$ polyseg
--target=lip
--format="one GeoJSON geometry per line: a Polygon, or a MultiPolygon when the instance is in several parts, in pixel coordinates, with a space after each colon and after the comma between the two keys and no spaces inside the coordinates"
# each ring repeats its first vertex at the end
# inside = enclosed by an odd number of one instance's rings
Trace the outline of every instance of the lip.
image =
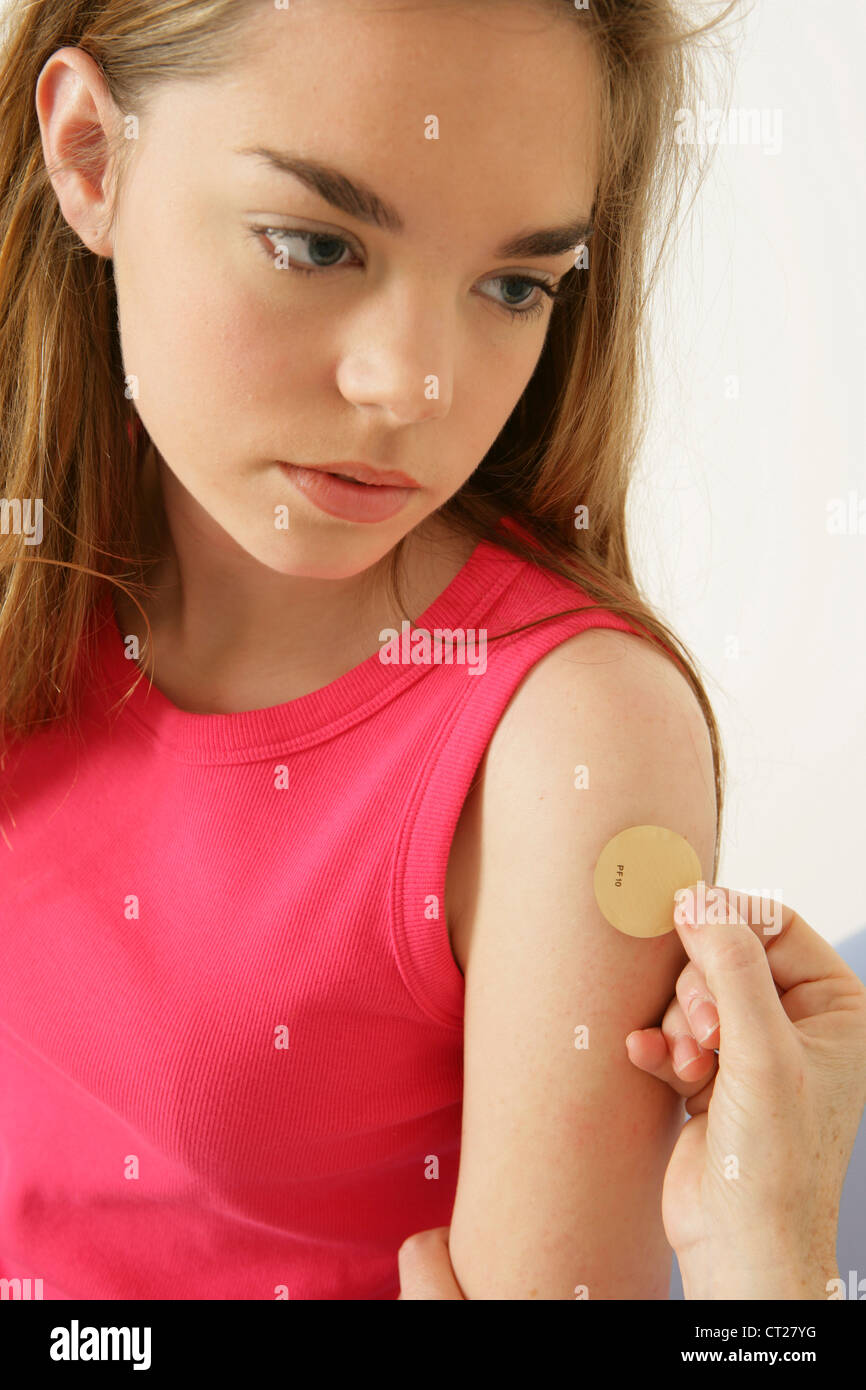
{"type": "Polygon", "coordinates": [[[323,512],[341,519],[359,522],[373,523],[389,519],[404,507],[419,486],[405,474],[395,471],[384,472],[355,462],[330,466],[320,465],[304,466],[278,460],[281,469],[296,489],[323,512]],[[337,471],[352,475],[357,481],[346,481],[333,475],[337,471]]]}
{"type": "Polygon", "coordinates": [[[411,477],[397,470],[381,470],[363,462],[351,461],[331,464],[295,465],[319,471],[324,471],[330,474],[340,474],[347,475],[368,486],[393,486],[403,488],[415,488],[419,486],[411,477]]]}
{"type": "Polygon", "coordinates": [[[310,468],[317,473],[344,473],[358,482],[365,482],[371,488],[385,488],[390,485],[394,488],[417,488],[417,482],[406,473],[401,473],[395,468],[374,468],[372,463],[357,463],[353,460],[348,463],[294,463],[293,468],[310,468]]]}

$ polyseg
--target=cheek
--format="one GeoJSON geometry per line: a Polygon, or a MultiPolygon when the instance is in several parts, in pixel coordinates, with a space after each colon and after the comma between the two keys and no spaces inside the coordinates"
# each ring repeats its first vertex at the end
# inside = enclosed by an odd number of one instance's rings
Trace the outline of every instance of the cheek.
{"type": "Polygon", "coordinates": [[[513,327],[513,339],[503,335],[495,345],[488,341],[474,358],[466,376],[467,388],[462,394],[463,402],[459,423],[455,422],[460,442],[460,456],[473,461],[470,467],[463,469],[464,481],[482,461],[494,444],[514,411],[536,368],[543,346],[542,336],[525,328],[526,337],[520,338],[522,325],[513,327]]]}
{"type": "Polygon", "coordinates": [[[465,406],[461,412],[465,437],[471,439],[475,454],[479,461],[489,450],[515,409],[535,371],[543,346],[541,336],[518,324],[512,330],[514,339],[506,337],[495,345],[488,340],[466,367],[466,387],[460,394],[465,406]],[[527,335],[520,339],[521,330],[527,335]]]}
{"type": "Polygon", "coordinates": [[[284,298],[278,311],[248,287],[240,286],[207,303],[209,335],[213,344],[212,371],[221,384],[221,398],[243,414],[246,409],[258,410],[261,424],[269,419],[278,425],[302,412],[305,399],[311,403],[327,384],[327,374],[332,361],[333,347],[327,319],[319,315],[299,313],[284,298]]]}
{"type": "Polygon", "coordinates": [[[205,255],[176,255],[129,258],[130,273],[117,266],[118,297],[126,372],[138,377],[138,407],[147,428],[166,457],[179,448],[195,450],[196,441],[212,449],[233,441],[251,446],[271,429],[285,429],[288,402],[312,398],[316,362],[321,360],[314,339],[317,325],[292,314],[284,296],[278,309],[242,276],[219,273],[205,255]]]}

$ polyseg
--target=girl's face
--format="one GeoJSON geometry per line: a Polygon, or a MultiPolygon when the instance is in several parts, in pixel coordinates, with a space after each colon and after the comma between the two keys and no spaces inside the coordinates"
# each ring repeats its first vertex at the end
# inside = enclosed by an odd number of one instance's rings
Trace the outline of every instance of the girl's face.
{"type": "Polygon", "coordinates": [[[407,7],[341,0],[304,0],[278,9],[270,0],[251,10],[257,56],[234,65],[226,77],[160,87],[135,143],[110,237],[124,358],[141,418],[170,472],[173,528],[188,527],[213,547],[239,547],[262,564],[285,575],[337,578],[358,574],[379,560],[460,488],[498,436],[537,366],[553,304],[535,282],[554,286],[573,265],[596,185],[598,79],[587,40],[562,2],[407,7]],[[365,520],[332,515],[291,481],[282,463],[400,470],[415,484],[365,520]],[[509,248],[509,243],[544,231],[552,244],[509,248]]]}

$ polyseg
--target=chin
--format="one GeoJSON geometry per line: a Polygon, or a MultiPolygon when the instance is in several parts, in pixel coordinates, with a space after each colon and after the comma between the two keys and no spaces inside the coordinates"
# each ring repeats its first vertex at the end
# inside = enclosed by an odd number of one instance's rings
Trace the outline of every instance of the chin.
{"type": "Polygon", "coordinates": [[[393,549],[401,537],[385,542],[380,537],[377,545],[370,536],[364,544],[350,545],[345,537],[335,533],[330,539],[312,537],[306,542],[288,542],[286,548],[268,554],[249,552],[253,558],[274,572],[289,577],[328,580],[341,580],[353,578],[377,563],[393,549]]]}

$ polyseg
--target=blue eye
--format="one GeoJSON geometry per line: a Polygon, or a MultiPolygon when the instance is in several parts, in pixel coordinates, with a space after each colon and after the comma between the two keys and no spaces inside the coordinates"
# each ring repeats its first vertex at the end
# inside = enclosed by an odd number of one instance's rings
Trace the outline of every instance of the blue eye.
{"type": "MultiPolygon", "coordinates": [[[[302,230],[257,226],[250,229],[262,251],[270,260],[274,259],[273,248],[288,255],[285,242],[301,242],[309,255],[323,255],[325,264],[313,262],[309,265],[298,265],[289,260],[280,266],[293,272],[307,275],[324,273],[332,269],[343,269],[347,263],[340,262],[341,248],[345,251],[351,249],[344,239],[332,234],[302,230]],[[270,243],[272,249],[268,250],[263,243],[263,239],[270,243]]],[[[528,286],[532,289],[540,291],[551,300],[555,300],[559,292],[544,281],[527,276],[507,275],[493,278],[489,283],[496,283],[528,286]]],[[[525,320],[542,313],[544,309],[543,300],[538,299],[529,307],[514,307],[500,301],[500,307],[504,308],[513,320],[525,320]]]]}

